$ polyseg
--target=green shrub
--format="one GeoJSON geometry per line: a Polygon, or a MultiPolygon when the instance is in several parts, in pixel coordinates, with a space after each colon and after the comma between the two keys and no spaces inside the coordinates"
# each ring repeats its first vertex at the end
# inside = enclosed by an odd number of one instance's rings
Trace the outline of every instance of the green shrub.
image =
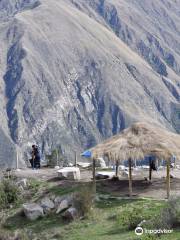
{"type": "Polygon", "coordinates": [[[4,191],[7,199],[7,203],[9,203],[9,204],[17,202],[19,198],[19,190],[18,188],[12,181],[8,180],[4,180],[3,183],[4,191]]]}
{"type": "Polygon", "coordinates": [[[0,184],[0,209],[2,209],[5,205],[6,207],[7,198],[5,193],[4,190],[3,184],[0,184]]]}
{"type": "Polygon", "coordinates": [[[67,161],[68,163],[67,159],[63,153],[61,147],[58,148],[53,150],[52,150],[51,154],[47,155],[46,154],[47,166],[50,167],[54,167],[58,164],[60,166],[67,165],[67,161]]]}
{"type": "Polygon", "coordinates": [[[15,233],[11,233],[0,230],[0,240],[27,240],[29,239],[25,233],[24,232],[18,233],[19,232],[15,233]]]}
{"type": "Polygon", "coordinates": [[[41,182],[35,179],[30,179],[28,183],[28,189],[35,191],[37,191],[39,188],[41,184],[41,182]]]}
{"type": "Polygon", "coordinates": [[[180,198],[173,198],[169,200],[168,205],[169,213],[171,216],[171,222],[173,227],[180,226],[180,198]]]}
{"type": "Polygon", "coordinates": [[[20,199],[20,192],[17,186],[9,179],[7,180],[3,180],[0,185],[0,207],[1,209],[7,207],[11,204],[13,204],[17,203],[20,199]]]}
{"type": "Polygon", "coordinates": [[[148,222],[146,228],[165,229],[171,229],[174,227],[180,226],[180,198],[175,198],[170,200],[169,200],[166,206],[166,207],[163,208],[158,215],[154,217],[149,221],[148,222]]]}
{"type": "Polygon", "coordinates": [[[74,207],[77,209],[81,216],[86,217],[88,217],[90,214],[92,210],[94,203],[94,194],[93,185],[94,184],[91,183],[81,186],[78,192],[74,193],[74,207]]]}
{"type": "Polygon", "coordinates": [[[144,220],[142,209],[143,208],[137,207],[133,207],[135,208],[130,207],[128,208],[126,208],[126,210],[120,213],[117,217],[118,226],[119,225],[120,225],[128,229],[128,230],[132,230],[136,228],[139,223],[143,220],[144,220]]]}

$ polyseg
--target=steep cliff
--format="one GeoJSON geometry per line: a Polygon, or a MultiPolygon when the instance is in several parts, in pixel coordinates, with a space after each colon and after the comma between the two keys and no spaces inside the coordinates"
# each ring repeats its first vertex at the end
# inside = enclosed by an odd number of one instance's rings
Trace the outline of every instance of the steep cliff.
{"type": "MultiPolygon", "coordinates": [[[[1,113],[0,117],[3,130],[13,143],[20,146],[22,152],[26,152],[28,146],[35,142],[39,144],[42,152],[47,152],[60,145],[71,160],[74,150],[79,151],[88,148],[100,141],[117,133],[135,121],[148,121],[162,124],[173,131],[180,131],[179,120],[180,105],[179,100],[180,87],[179,64],[179,32],[172,29],[172,42],[167,36],[161,41],[154,31],[158,33],[153,14],[148,13],[140,3],[137,7],[134,1],[66,0],[0,1],[0,85],[1,113]],[[139,17],[138,12],[143,15],[144,21],[139,17]],[[157,44],[157,38],[160,46],[158,51],[157,44]]],[[[179,17],[179,13],[174,11],[175,5],[167,10],[175,22],[179,17]]],[[[166,2],[161,1],[161,5],[166,8],[166,2]]],[[[172,27],[167,25],[167,35],[172,27]]],[[[5,161],[2,156],[0,162],[5,161]]],[[[147,8],[150,1],[147,1],[147,8]]],[[[3,138],[1,134],[1,142],[3,138]]]]}

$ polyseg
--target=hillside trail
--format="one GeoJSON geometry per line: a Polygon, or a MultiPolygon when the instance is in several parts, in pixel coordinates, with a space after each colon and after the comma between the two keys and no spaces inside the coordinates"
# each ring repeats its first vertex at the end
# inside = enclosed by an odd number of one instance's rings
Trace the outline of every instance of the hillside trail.
{"type": "MultiPolygon", "coordinates": [[[[151,183],[144,179],[148,176],[148,171],[146,170],[141,171],[136,175],[133,176],[133,193],[134,197],[160,199],[166,199],[166,170],[153,171],[153,177],[151,183]]],[[[14,175],[19,178],[32,178],[37,180],[41,180],[45,182],[50,182],[54,185],[57,185],[61,187],[67,187],[81,183],[86,183],[92,181],[92,171],[90,170],[81,169],[81,181],[66,180],[62,180],[58,178],[57,169],[49,168],[43,168],[39,170],[33,170],[28,168],[26,169],[22,169],[19,171],[14,171],[14,175]]],[[[121,197],[123,198],[128,196],[128,178],[122,177],[120,175],[119,181],[114,181],[110,179],[97,180],[97,192],[110,195],[111,196],[121,197]]],[[[180,196],[180,170],[176,169],[171,171],[171,196],[180,196]]]]}

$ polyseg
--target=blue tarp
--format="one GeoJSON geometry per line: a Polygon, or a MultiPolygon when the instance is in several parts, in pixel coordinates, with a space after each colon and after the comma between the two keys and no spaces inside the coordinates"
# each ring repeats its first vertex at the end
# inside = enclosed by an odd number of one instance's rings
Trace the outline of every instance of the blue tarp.
{"type": "Polygon", "coordinates": [[[81,154],[82,157],[91,158],[92,154],[91,151],[88,150],[84,152],[81,154]]]}

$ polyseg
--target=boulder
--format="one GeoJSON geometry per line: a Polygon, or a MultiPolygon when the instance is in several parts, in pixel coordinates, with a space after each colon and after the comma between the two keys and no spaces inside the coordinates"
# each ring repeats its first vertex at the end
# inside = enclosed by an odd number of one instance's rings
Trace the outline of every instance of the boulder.
{"type": "Polygon", "coordinates": [[[110,178],[110,179],[114,177],[115,173],[113,172],[107,171],[103,171],[101,172],[97,172],[96,174],[96,178],[99,179],[105,179],[110,178]]]}
{"type": "Polygon", "coordinates": [[[119,171],[126,170],[126,166],[123,165],[119,165],[118,168],[119,171]]]}
{"type": "MultiPolygon", "coordinates": [[[[129,177],[129,171],[127,170],[125,170],[121,172],[121,175],[124,177],[129,177]]],[[[132,176],[135,176],[136,175],[133,171],[132,174],[132,176]]]]}
{"type": "Polygon", "coordinates": [[[91,164],[93,163],[80,162],[78,162],[77,165],[82,168],[87,168],[93,165],[91,164]]]}
{"type": "Polygon", "coordinates": [[[42,207],[37,204],[33,203],[28,203],[30,204],[23,204],[23,211],[26,217],[30,220],[35,220],[39,218],[44,216],[44,212],[42,207]]]}
{"type": "Polygon", "coordinates": [[[58,172],[58,176],[60,179],[75,180],[79,180],[81,179],[80,174],[80,169],[77,167],[67,167],[63,168],[57,171],[58,172]]]}
{"type": "Polygon", "coordinates": [[[57,196],[54,200],[55,208],[57,208],[62,201],[63,199],[64,201],[64,197],[61,196],[57,196]]]}
{"type": "Polygon", "coordinates": [[[50,211],[55,208],[55,205],[53,201],[47,197],[46,197],[42,199],[40,204],[44,211],[44,213],[46,213],[50,211]]]}
{"type": "Polygon", "coordinates": [[[77,209],[73,207],[71,207],[68,209],[62,214],[63,218],[67,219],[68,220],[74,220],[78,218],[79,216],[77,209]]]}
{"type": "Polygon", "coordinates": [[[69,205],[69,201],[67,199],[63,199],[65,200],[62,200],[57,209],[56,214],[58,214],[67,209],[68,209],[69,205]]]}
{"type": "Polygon", "coordinates": [[[28,184],[28,180],[25,178],[21,179],[21,180],[17,182],[17,186],[23,189],[25,189],[26,188],[28,184]]]}
{"type": "Polygon", "coordinates": [[[106,168],[106,164],[103,158],[97,158],[96,161],[96,167],[105,168],[106,168]]]}

